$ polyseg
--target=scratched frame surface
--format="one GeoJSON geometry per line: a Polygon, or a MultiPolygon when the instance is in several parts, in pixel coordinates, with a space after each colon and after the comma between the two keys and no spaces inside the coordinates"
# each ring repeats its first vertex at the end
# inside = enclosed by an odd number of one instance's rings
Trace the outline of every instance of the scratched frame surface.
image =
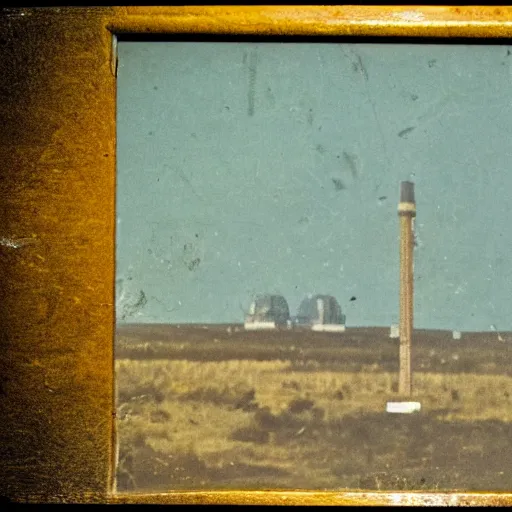
{"type": "Polygon", "coordinates": [[[122,34],[211,34],[271,36],[354,36],[508,38],[512,35],[512,7],[370,6],[240,6],[190,7],[4,8],[0,18],[0,270],[1,356],[0,361],[0,495],[22,502],[74,502],[228,504],[437,505],[512,505],[512,493],[341,492],[213,491],[115,495],[112,491],[115,459],[114,357],[115,207],[115,36],[122,34]]]}

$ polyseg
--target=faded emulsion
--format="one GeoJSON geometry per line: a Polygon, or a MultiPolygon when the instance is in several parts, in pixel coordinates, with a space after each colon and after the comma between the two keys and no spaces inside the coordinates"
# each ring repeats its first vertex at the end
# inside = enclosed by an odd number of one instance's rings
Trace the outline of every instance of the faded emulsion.
{"type": "Polygon", "coordinates": [[[121,41],[118,45],[117,147],[116,354],[118,448],[117,493],[246,489],[442,491],[508,490],[512,468],[512,396],[510,294],[512,276],[505,256],[512,242],[512,211],[505,207],[512,186],[509,88],[512,65],[507,45],[266,42],[121,41]]]}

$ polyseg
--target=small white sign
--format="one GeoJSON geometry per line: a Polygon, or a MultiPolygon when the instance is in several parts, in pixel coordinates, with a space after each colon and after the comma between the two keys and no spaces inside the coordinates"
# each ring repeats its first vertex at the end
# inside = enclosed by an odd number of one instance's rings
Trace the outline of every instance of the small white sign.
{"type": "Polygon", "coordinates": [[[399,338],[399,326],[395,324],[392,324],[390,328],[390,333],[389,337],[392,338],[399,338]]]}
{"type": "Polygon", "coordinates": [[[418,402],[387,402],[386,408],[386,412],[391,413],[411,413],[420,411],[422,405],[418,402]]]}

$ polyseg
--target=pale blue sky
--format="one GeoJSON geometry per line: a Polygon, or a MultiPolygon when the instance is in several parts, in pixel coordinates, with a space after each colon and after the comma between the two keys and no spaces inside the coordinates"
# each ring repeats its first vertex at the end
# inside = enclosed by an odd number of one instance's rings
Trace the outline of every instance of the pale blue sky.
{"type": "Polygon", "coordinates": [[[415,181],[418,215],[416,221],[418,245],[415,251],[415,327],[469,330],[512,330],[511,308],[512,190],[512,102],[511,98],[512,56],[507,46],[280,43],[120,42],[118,83],[117,314],[118,322],[241,322],[254,293],[283,293],[294,315],[306,293],[332,293],[340,302],[349,326],[389,325],[398,321],[398,193],[400,180],[415,181]]]}

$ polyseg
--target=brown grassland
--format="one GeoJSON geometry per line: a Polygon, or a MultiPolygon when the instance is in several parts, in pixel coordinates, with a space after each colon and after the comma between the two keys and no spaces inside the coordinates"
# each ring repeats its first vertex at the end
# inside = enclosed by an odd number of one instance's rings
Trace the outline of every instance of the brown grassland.
{"type": "Polygon", "coordinates": [[[118,450],[117,491],[156,492],[190,489],[280,489],[481,490],[510,490],[512,486],[512,401],[511,334],[502,333],[500,342],[496,333],[463,333],[461,340],[453,340],[450,333],[439,331],[415,331],[413,352],[414,398],[422,403],[421,412],[409,415],[385,413],[386,401],[397,399],[398,340],[389,338],[387,329],[349,329],[344,333],[315,333],[307,331],[245,332],[241,326],[195,326],[134,325],[118,327],[116,345],[118,450]]]}

